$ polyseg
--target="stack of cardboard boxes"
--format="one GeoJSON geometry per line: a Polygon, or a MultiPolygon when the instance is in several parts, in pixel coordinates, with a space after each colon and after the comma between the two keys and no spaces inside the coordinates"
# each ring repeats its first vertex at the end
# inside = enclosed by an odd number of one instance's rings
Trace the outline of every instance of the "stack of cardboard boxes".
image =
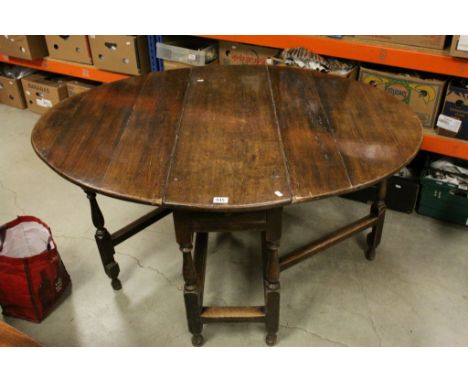
{"type": "MultiPolygon", "coordinates": [[[[74,79],[53,74],[27,72],[19,75],[14,75],[11,69],[7,75],[4,69],[0,76],[0,103],[22,109],[27,108],[34,112],[43,113],[67,97],[88,90],[98,84],[89,81],[74,79]]],[[[74,62],[82,64],[93,64],[87,36],[47,36],[3,35],[0,39],[0,53],[13,57],[31,60],[46,57],[50,57],[54,59],[74,62]]]]}
{"type": "Polygon", "coordinates": [[[186,36],[166,36],[163,41],[157,43],[157,57],[164,60],[164,70],[170,70],[198,66],[213,65],[217,64],[224,65],[240,65],[238,64],[262,65],[271,64],[271,58],[280,55],[281,49],[270,48],[266,47],[222,41],[217,41],[201,38],[197,38],[186,36]]]}
{"type": "Polygon", "coordinates": [[[33,60],[48,57],[53,59],[94,66],[99,69],[133,75],[143,74],[149,71],[149,60],[146,36],[134,36],[126,35],[122,36],[108,35],[92,36],[78,35],[49,35],[45,36],[15,35],[1,35],[0,40],[0,53],[12,57],[29,60],[33,60]]]}
{"type": "Polygon", "coordinates": [[[7,65],[0,65],[0,103],[21,109],[27,108],[34,112],[43,113],[66,98],[91,89],[98,84],[90,81],[78,80],[63,76],[47,73],[36,72],[30,69],[7,65]]]}

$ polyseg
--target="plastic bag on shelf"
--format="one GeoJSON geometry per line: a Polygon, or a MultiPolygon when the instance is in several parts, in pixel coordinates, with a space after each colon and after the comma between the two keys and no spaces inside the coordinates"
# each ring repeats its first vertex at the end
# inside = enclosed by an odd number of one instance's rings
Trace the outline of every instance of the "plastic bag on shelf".
{"type": "Polygon", "coordinates": [[[29,75],[35,72],[35,70],[30,68],[26,68],[14,65],[6,64],[4,64],[0,66],[0,75],[1,75],[14,79],[20,79],[29,75]]]}
{"type": "Polygon", "coordinates": [[[291,66],[295,66],[306,69],[315,70],[326,73],[328,73],[342,77],[347,77],[357,68],[357,64],[333,58],[325,57],[314,53],[302,47],[290,48],[284,50],[281,54],[281,58],[286,65],[291,66]]]}

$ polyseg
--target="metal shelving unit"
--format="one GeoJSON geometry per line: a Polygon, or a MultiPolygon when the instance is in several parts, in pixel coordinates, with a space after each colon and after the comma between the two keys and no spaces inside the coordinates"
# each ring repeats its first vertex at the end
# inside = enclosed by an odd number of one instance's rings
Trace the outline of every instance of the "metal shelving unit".
{"type": "Polygon", "coordinates": [[[151,71],[162,71],[163,69],[163,60],[157,58],[156,53],[156,43],[158,42],[162,42],[162,36],[160,35],[149,35],[151,36],[147,36],[148,42],[148,48],[150,60],[150,65],[151,71]]]}
{"type": "Polygon", "coordinates": [[[445,75],[461,77],[468,77],[468,60],[453,57],[449,56],[447,51],[420,48],[374,41],[367,41],[356,39],[351,37],[337,38],[322,36],[284,35],[209,35],[204,37],[278,48],[304,47],[318,54],[384,65],[429,72],[445,75]]]}
{"type": "Polygon", "coordinates": [[[0,62],[3,62],[16,65],[54,73],[101,82],[112,82],[130,77],[128,75],[100,70],[91,65],[82,64],[46,58],[33,60],[31,61],[7,56],[3,54],[0,54],[0,62]]]}
{"type": "MultiPolygon", "coordinates": [[[[445,75],[468,78],[468,60],[460,59],[449,56],[446,51],[442,51],[412,47],[406,47],[402,45],[359,40],[350,37],[336,38],[322,36],[284,35],[204,35],[203,37],[284,49],[292,47],[303,47],[322,55],[403,68],[429,72],[445,75]]],[[[468,160],[468,141],[440,136],[426,129],[421,149],[436,153],[468,160]]]]}

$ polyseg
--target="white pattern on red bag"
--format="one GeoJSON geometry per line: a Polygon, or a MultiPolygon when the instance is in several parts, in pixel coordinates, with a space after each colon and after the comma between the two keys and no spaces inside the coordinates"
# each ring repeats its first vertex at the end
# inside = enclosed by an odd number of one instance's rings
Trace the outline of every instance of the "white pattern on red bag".
{"type": "Polygon", "coordinates": [[[58,292],[62,289],[63,285],[62,278],[58,278],[56,281],[55,286],[56,291],[58,292]]]}

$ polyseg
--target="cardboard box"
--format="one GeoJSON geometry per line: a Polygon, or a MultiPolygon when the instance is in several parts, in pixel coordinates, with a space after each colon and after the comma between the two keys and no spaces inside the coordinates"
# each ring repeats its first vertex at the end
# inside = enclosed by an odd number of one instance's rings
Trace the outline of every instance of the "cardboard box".
{"type": "Polygon", "coordinates": [[[167,60],[163,60],[163,65],[164,71],[181,69],[190,68],[194,67],[193,66],[188,64],[175,61],[167,60]]]}
{"type": "Polygon", "coordinates": [[[424,79],[414,76],[400,74],[382,71],[361,67],[359,75],[359,81],[381,89],[394,96],[411,107],[414,112],[418,115],[424,127],[433,129],[441,102],[445,84],[445,81],[434,79],[424,79]]]}
{"type": "MultiPolygon", "coordinates": [[[[350,71],[345,75],[345,79],[346,78],[354,80],[357,80],[359,72],[359,67],[358,65],[350,71]]],[[[338,74],[330,73],[333,75],[337,75],[338,74]]],[[[340,76],[339,74],[338,76],[340,76]]]]}
{"type": "Polygon", "coordinates": [[[48,51],[44,36],[32,35],[0,35],[0,52],[8,56],[31,60],[48,56],[48,51]]]}
{"type": "Polygon", "coordinates": [[[464,80],[452,80],[448,86],[441,114],[438,119],[437,124],[438,130],[438,134],[468,140],[468,81],[464,80]]]}
{"type": "Polygon", "coordinates": [[[359,66],[356,66],[346,72],[344,71],[339,72],[331,71],[325,74],[327,74],[333,76],[350,79],[355,80],[357,80],[359,71],[359,66]]]}
{"type": "Polygon", "coordinates": [[[49,57],[67,61],[78,62],[76,63],[92,64],[91,52],[87,36],[83,35],[46,35],[45,38],[49,54],[49,57]]]}
{"type": "Polygon", "coordinates": [[[26,102],[24,97],[22,85],[20,79],[15,79],[0,75],[0,103],[4,104],[21,109],[26,108],[26,102]]]}
{"type": "Polygon", "coordinates": [[[453,36],[451,45],[450,50],[450,55],[456,57],[464,58],[468,58],[468,35],[462,36],[458,35],[454,35],[456,36],[453,36]]]}
{"type": "MultiPolygon", "coordinates": [[[[191,68],[194,66],[192,65],[191,65],[175,61],[165,60],[163,60],[163,65],[164,71],[182,69],[187,68],[191,68]]],[[[205,66],[218,65],[218,61],[214,60],[205,66]]]]}
{"type": "Polygon", "coordinates": [[[85,92],[97,86],[98,86],[98,84],[94,82],[82,80],[70,80],[66,82],[66,83],[68,95],[70,97],[80,93],[85,92]]]}
{"type": "Polygon", "coordinates": [[[178,62],[195,66],[204,66],[216,60],[218,55],[217,42],[215,41],[203,38],[190,36],[165,36],[162,42],[157,42],[156,47],[156,54],[157,58],[178,62]]]}
{"type": "Polygon", "coordinates": [[[434,49],[444,49],[445,44],[447,36],[443,35],[356,35],[357,38],[362,39],[369,40],[386,42],[419,47],[434,49]]]}
{"type": "Polygon", "coordinates": [[[221,65],[253,64],[266,65],[268,59],[278,55],[282,51],[279,49],[250,45],[223,41],[219,41],[219,61],[221,65]]]}
{"type": "Polygon", "coordinates": [[[57,104],[68,96],[66,81],[63,77],[53,75],[41,74],[33,74],[26,77],[21,80],[28,109],[34,112],[42,114],[57,104]]]}
{"type": "Polygon", "coordinates": [[[148,49],[146,36],[112,35],[90,35],[89,40],[94,66],[100,69],[133,75],[138,75],[148,73],[150,67],[149,62],[148,49]]]}

